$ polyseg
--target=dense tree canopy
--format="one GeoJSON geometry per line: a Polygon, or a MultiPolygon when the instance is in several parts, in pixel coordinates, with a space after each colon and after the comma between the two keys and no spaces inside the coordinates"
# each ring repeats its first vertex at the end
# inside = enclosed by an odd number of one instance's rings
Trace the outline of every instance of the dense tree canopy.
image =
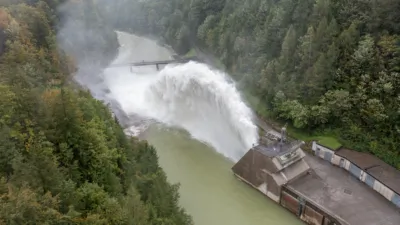
{"type": "Polygon", "coordinates": [[[246,0],[150,0],[146,1],[132,0],[122,0],[113,5],[107,4],[105,0],[96,0],[105,6],[102,12],[109,16],[117,28],[149,35],[160,36],[180,53],[185,53],[195,46],[205,47],[220,59],[236,79],[261,100],[269,110],[267,117],[291,121],[294,127],[310,130],[332,130],[339,134],[342,143],[358,150],[371,152],[400,169],[400,74],[400,1],[396,0],[246,0]]]}
{"type": "MultiPolygon", "coordinates": [[[[60,1],[53,0],[43,1],[24,0],[16,1],[0,0],[0,98],[0,224],[133,224],[143,225],[192,224],[191,218],[178,205],[178,185],[168,184],[164,171],[159,167],[156,150],[145,142],[126,137],[122,129],[107,107],[103,103],[92,98],[89,93],[74,88],[68,82],[76,60],[68,57],[57,48],[55,32],[58,28],[60,15],[55,13],[60,1]]],[[[100,52],[116,43],[104,46],[95,49],[100,52]]],[[[97,19],[86,13],[81,19],[97,19]]],[[[88,9],[81,6],[82,11],[88,9]]]]}

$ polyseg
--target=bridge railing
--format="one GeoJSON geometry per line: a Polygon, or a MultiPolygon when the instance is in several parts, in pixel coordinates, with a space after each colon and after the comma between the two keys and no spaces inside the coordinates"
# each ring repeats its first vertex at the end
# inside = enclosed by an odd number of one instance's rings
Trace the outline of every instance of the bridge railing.
{"type": "Polygon", "coordinates": [[[169,60],[148,61],[134,62],[130,63],[126,63],[112,64],[108,66],[111,67],[133,67],[142,66],[155,65],[159,70],[159,65],[173,64],[178,63],[186,63],[190,61],[201,61],[196,57],[188,57],[186,58],[177,58],[169,60]]]}

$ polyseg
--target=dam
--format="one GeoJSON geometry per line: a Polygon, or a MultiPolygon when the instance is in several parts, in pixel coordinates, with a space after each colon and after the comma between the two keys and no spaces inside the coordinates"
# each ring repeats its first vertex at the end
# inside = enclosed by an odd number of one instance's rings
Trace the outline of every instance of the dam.
{"type": "MultiPolygon", "coordinates": [[[[176,65],[160,65],[159,71],[154,65],[143,65],[132,69],[128,67],[108,67],[103,73],[96,76],[89,74],[77,74],[76,81],[89,88],[95,97],[111,105],[114,112],[124,117],[123,123],[127,133],[146,140],[156,148],[160,164],[171,183],[179,183],[180,203],[192,217],[195,225],[218,225],[222,224],[237,225],[247,224],[252,225],[297,225],[304,224],[301,220],[311,224],[325,225],[356,224],[399,225],[399,215],[395,207],[341,169],[333,167],[330,163],[315,157],[301,150],[301,143],[290,139],[282,140],[281,146],[275,146],[281,141],[280,132],[265,128],[267,134],[259,138],[258,129],[254,122],[256,119],[241,97],[228,75],[200,63],[190,62],[176,65]],[[232,174],[232,167],[237,167],[236,173],[244,179],[238,180],[232,174]],[[258,145],[272,143],[279,151],[258,145]],[[251,160],[264,160],[256,164],[251,160]],[[263,165],[269,163],[270,170],[263,165]],[[251,157],[250,150],[256,157],[251,157]],[[234,166],[239,163],[245,166],[234,166]]],[[[148,39],[117,31],[120,44],[119,55],[112,64],[147,61],[163,61],[174,60],[173,52],[148,39]]]]}

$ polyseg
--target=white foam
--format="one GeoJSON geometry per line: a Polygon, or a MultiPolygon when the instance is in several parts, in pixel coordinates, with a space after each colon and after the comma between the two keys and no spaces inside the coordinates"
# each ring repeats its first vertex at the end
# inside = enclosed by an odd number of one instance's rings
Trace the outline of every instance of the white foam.
{"type": "MultiPolygon", "coordinates": [[[[186,130],[195,138],[214,147],[218,152],[235,161],[239,159],[258,139],[257,127],[252,123],[252,111],[243,102],[240,95],[235,86],[224,73],[213,70],[203,64],[191,62],[185,64],[168,66],[159,72],[150,68],[142,69],[143,74],[137,70],[132,73],[129,68],[108,68],[104,73],[104,84],[110,92],[107,97],[118,102],[125,114],[134,114],[144,118],[154,119],[165,124],[182,128],[186,130]]],[[[119,56],[114,63],[119,63],[128,59],[140,57],[140,53],[136,52],[138,46],[128,42],[138,41],[136,36],[123,33],[118,33],[121,46],[119,56]],[[131,48],[126,46],[135,46],[131,48]]],[[[136,125],[128,133],[136,136],[140,130],[136,125]]]]}

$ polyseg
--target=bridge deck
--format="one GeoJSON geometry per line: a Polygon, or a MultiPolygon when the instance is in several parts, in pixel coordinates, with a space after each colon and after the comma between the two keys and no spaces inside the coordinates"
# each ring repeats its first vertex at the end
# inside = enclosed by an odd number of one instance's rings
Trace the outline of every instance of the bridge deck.
{"type": "Polygon", "coordinates": [[[168,60],[150,61],[135,62],[131,63],[127,63],[113,64],[108,67],[119,67],[136,66],[141,66],[156,65],[158,68],[158,65],[163,65],[177,63],[186,63],[190,61],[197,61],[199,60],[195,57],[189,57],[191,58],[174,59],[168,60]]]}

